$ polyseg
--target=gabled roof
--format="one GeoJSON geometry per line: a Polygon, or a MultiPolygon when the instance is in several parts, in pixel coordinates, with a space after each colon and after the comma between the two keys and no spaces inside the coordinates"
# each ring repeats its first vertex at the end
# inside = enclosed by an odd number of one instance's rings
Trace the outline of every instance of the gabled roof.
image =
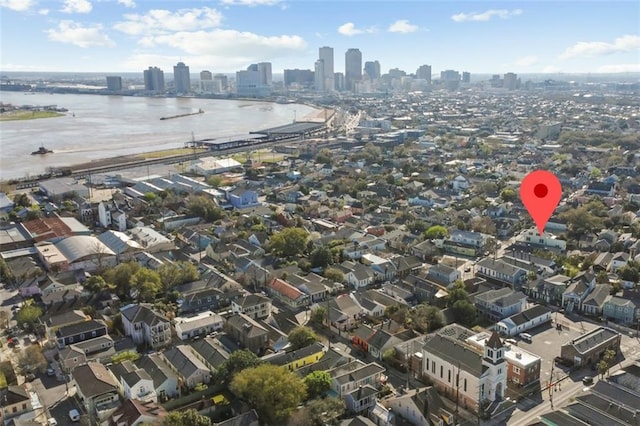
{"type": "Polygon", "coordinates": [[[150,354],[140,358],[136,361],[136,365],[146,371],[153,381],[154,385],[156,388],[162,385],[169,378],[177,378],[177,376],[171,368],[161,356],[160,354],[150,354]]]}
{"type": "Polygon", "coordinates": [[[269,284],[269,288],[274,291],[283,296],[291,300],[297,300],[300,298],[305,296],[305,294],[295,287],[291,285],[285,281],[279,278],[274,278],[269,284]]]}
{"type": "Polygon", "coordinates": [[[112,376],[107,370],[105,366],[100,363],[94,362],[90,362],[79,366],[74,369],[72,374],[75,381],[82,394],[85,398],[89,398],[103,394],[108,392],[117,391],[117,386],[112,376]]]}
{"type": "Polygon", "coordinates": [[[168,319],[160,314],[152,310],[149,304],[137,304],[139,305],[132,304],[133,305],[128,305],[120,309],[121,313],[129,322],[133,324],[142,322],[147,324],[149,326],[154,326],[160,323],[169,323],[168,319]]]}
{"type": "Polygon", "coordinates": [[[187,378],[194,374],[196,371],[201,370],[209,371],[208,367],[193,354],[190,347],[186,345],[176,345],[176,346],[166,349],[163,353],[168,363],[170,363],[182,376],[187,378]]]}
{"type": "Polygon", "coordinates": [[[107,426],[112,426],[131,425],[137,422],[141,417],[145,417],[145,423],[150,419],[160,420],[166,416],[167,412],[162,406],[152,401],[143,402],[136,399],[131,399],[129,400],[125,400],[121,406],[111,415],[107,426]]]}

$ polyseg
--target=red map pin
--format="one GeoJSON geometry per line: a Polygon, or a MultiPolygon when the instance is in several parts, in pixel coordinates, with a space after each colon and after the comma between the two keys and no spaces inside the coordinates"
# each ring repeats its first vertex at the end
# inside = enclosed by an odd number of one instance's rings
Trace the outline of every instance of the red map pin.
{"type": "Polygon", "coordinates": [[[562,194],[562,188],[560,183],[556,176],[548,171],[539,170],[530,173],[524,178],[521,184],[520,191],[521,199],[537,226],[539,234],[542,235],[546,224],[560,201],[562,194]]]}

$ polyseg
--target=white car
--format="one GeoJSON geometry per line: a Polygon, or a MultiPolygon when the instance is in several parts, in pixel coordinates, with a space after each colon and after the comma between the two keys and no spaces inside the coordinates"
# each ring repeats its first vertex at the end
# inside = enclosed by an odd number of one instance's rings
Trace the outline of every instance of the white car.
{"type": "Polygon", "coordinates": [[[54,418],[48,418],[47,421],[47,425],[50,426],[57,426],[58,424],[57,420],[54,418]]]}
{"type": "Polygon", "coordinates": [[[80,414],[77,409],[73,409],[69,411],[69,418],[74,422],[78,422],[80,419],[80,414]]]}

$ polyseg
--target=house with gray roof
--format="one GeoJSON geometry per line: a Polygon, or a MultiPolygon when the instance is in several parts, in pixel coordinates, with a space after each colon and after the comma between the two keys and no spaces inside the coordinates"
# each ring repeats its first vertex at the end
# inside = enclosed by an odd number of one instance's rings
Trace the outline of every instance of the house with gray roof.
{"type": "Polygon", "coordinates": [[[602,314],[604,318],[620,324],[629,325],[634,324],[640,317],[640,308],[635,301],[616,296],[611,296],[604,301],[602,314]]]}
{"type": "Polygon", "coordinates": [[[476,263],[477,274],[482,277],[486,278],[487,280],[510,286],[515,289],[519,289],[525,282],[527,274],[527,270],[510,264],[500,259],[495,259],[487,257],[476,263]]]}
{"type": "Polygon", "coordinates": [[[211,379],[211,371],[194,353],[191,347],[187,345],[177,345],[163,351],[161,354],[164,360],[170,367],[181,379],[181,381],[187,388],[192,389],[199,384],[207,384],[211,379]]]}
{"type": "Polygon", "coordinates": [[[526,295],[519,291],[515,291],[507,287],[491,290],[474,295],[474,302],[479,316],[487,319],[492,322],[496,322],[522,311],[526,305],[526,295]]]}
{"type": "Polygon", "coordinates": [[[179,378],[177,374],[159,353],[148,354],[138,359],[135,363],[137,366],[147,372],[152,379],[155,392],[159,401],[165,401],[169,398],[177,397],[180,395],[179,378]]]}
{"type": "Polygon", "coordinates": [[[90,362],[86,364],[76,367],[72,373],[72,378],[76,386],[78,400],[82,402],[84,410],[93,418],[98,418],[99,422],[105,419],[120,405],[118,389],[116,381],[111,374],[103,364],[95,362],[90,362]]]}
{"type": "Polygon", "coordinates": [[[136,399],[144,402],[149,401],[157,402],[157,397],[151,376],[143,369],[139,367],[129,360],[126,360],[120,363],[111,364],[108,368],[116,380],[120,391],[125,399],[136,399]]]}
{"type": "Polygon", "coordinates": [[[542,305],[535,305],[531,307],[502,320],[495,325],[495,330],[503,335],[510,336],[514,336],[518,334],[542,325],[551,321],[551,315],[552,311],[548,308],[542,305]]]}
{"type": "Polygon", "coordinates": [[[332,381],[331,389],[334,395],[343,398],[346,394],[358,389],[361,386],[370,385],[375,387],[379,387],[381,383],[380,381],[386,369],[375,362],[367,364],[358,359],[354,360],[346,364],[337,367],[329,371],[332,381]]]}
{"type": "Polygon", "coordinates": [[[150,304],[131,304],[120,309],[123,326],[126,335],[131,337],[136,344],[145,344],[154,349],[163,347],[171,343],[171,329],[169,320],[162,315],[154,311],[150,304]]]}

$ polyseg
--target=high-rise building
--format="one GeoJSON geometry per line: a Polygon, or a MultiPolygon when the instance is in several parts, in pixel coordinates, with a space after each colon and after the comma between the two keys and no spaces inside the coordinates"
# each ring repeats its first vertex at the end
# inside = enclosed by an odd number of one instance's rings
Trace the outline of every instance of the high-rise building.
{"type": "Polygon", "coordinates": [[[325,92],[326,89],[325,84],[326,83],[324,65],[324,60],[318,59],[314,65],[314,87],[316,91],[321,92],[325,92]]]}
{"type": "Polygon", "coordinates": [[[157,67],[150,67],[146,70],[144,70],[143,74],[144,76],[145,90],[150,91],[163,92],[165,89],[164,72],[157,67]]]}
{"type": "Polygon", "coordinates": [[[459,88],[460,80],[461,80],[459,72],[454,70],[446,70],[441,72],[441,80],[445,87],[450,90],[455,90],[459,88]]]}
{"type": "Polygon", "coordinates": [[[345,81],[344,74],[340,72],[335,72],[334,75],[335,86],[335,90],[340,91],[346,90],[345,89],[345,81]]]}
{"type": "Polygon", "coordinates": [[[272,86],[272,64],[269,62],[262,62],[257,64],[257,69],[260,75],[260,84],[267,86],[272,86]]]}
{"type": "Polygon", "coordinates": [[[369,61],[365,62],[364,67],[364,71],[369,80],[375,80],[380,78],[381,74],[381,70],[379,61],[375,60],[377,61],[369,61]]]}
{"type": "Polygon", "coordinates": [[[200,88],[202,92],[209,93],[214,93],[215,89],[215,85],[213,79],[213,75],[209,70],[204,70],[200,72],[200,88]]]}
{"type": "Polygon", "coordinates": [[[362,55],[359,49],[355,48],[351,48],[346,51],[345,57],[345,89],[348,91],[355,91],[355,82],[362,80],[362,55]]]}
{"type": "Polygon", "coordinates": [[[284,84],[286,88],[294,84],[304,87],[309,87],[313,85],[315,81],[315,75],[314,71],[306,69],[284,69],[284,84]]]}
{"type": "Polygon", "coordinates": [[[222,92],[228,90],[228,78],[226,75],[222,74],[217,74],[213,77],[215,84],[217,92],[218,91],[222,92]]]}
{"type": "Polygon", "coordinates": [[[319,60],[323,60],[323,75],[324,85],[325,91],[331,91],[335,90],[334,71],[334,49],[331,47],[326,46],[319,48],[319,60]]]}
{"type": "Polygon", "coordinates": [[[517,89],[518,83],[517,74],[509,72],[509,73],[504,74],[503,81],[503,87],[507,89],[508,90],[513,90],[517,89]]]}
{"type": "Polygon", "coordinates": [[[462,82],[465,83],[470,83],[470,72],[463,72],[462,75],[462,82]]]}
{"type": "Polygon", "coordinates": [[[108,76],[106,77],[107,89],[109,91],[121,91],[122,89],[122,78],[119,76],[108,76]]]}
{"type": "Polygon", "coordinates": [[[255,97],[265,97],[270,95],[272,87],[271,72],[271,63],[264,62],[266,63],[252,64],[246,70],[236,72],[236,92],[238,96],[255,97]]]}
{"type": "Polygon", "coordinates": [[[189,67],[182,62],[180,62],[173,67],[174,75],[174,84],[175,92],[179,94],[185,94],[191,92],[191,87],[190,74],[189,67]]]}
{"type": "Polygon", "coordinates": [[[416,77],[417,79],[426,80],[428,84],[431,84],[432,71],[432,67],[429,65],[422,65],[417,69],[416,73],[416,77]]]}

